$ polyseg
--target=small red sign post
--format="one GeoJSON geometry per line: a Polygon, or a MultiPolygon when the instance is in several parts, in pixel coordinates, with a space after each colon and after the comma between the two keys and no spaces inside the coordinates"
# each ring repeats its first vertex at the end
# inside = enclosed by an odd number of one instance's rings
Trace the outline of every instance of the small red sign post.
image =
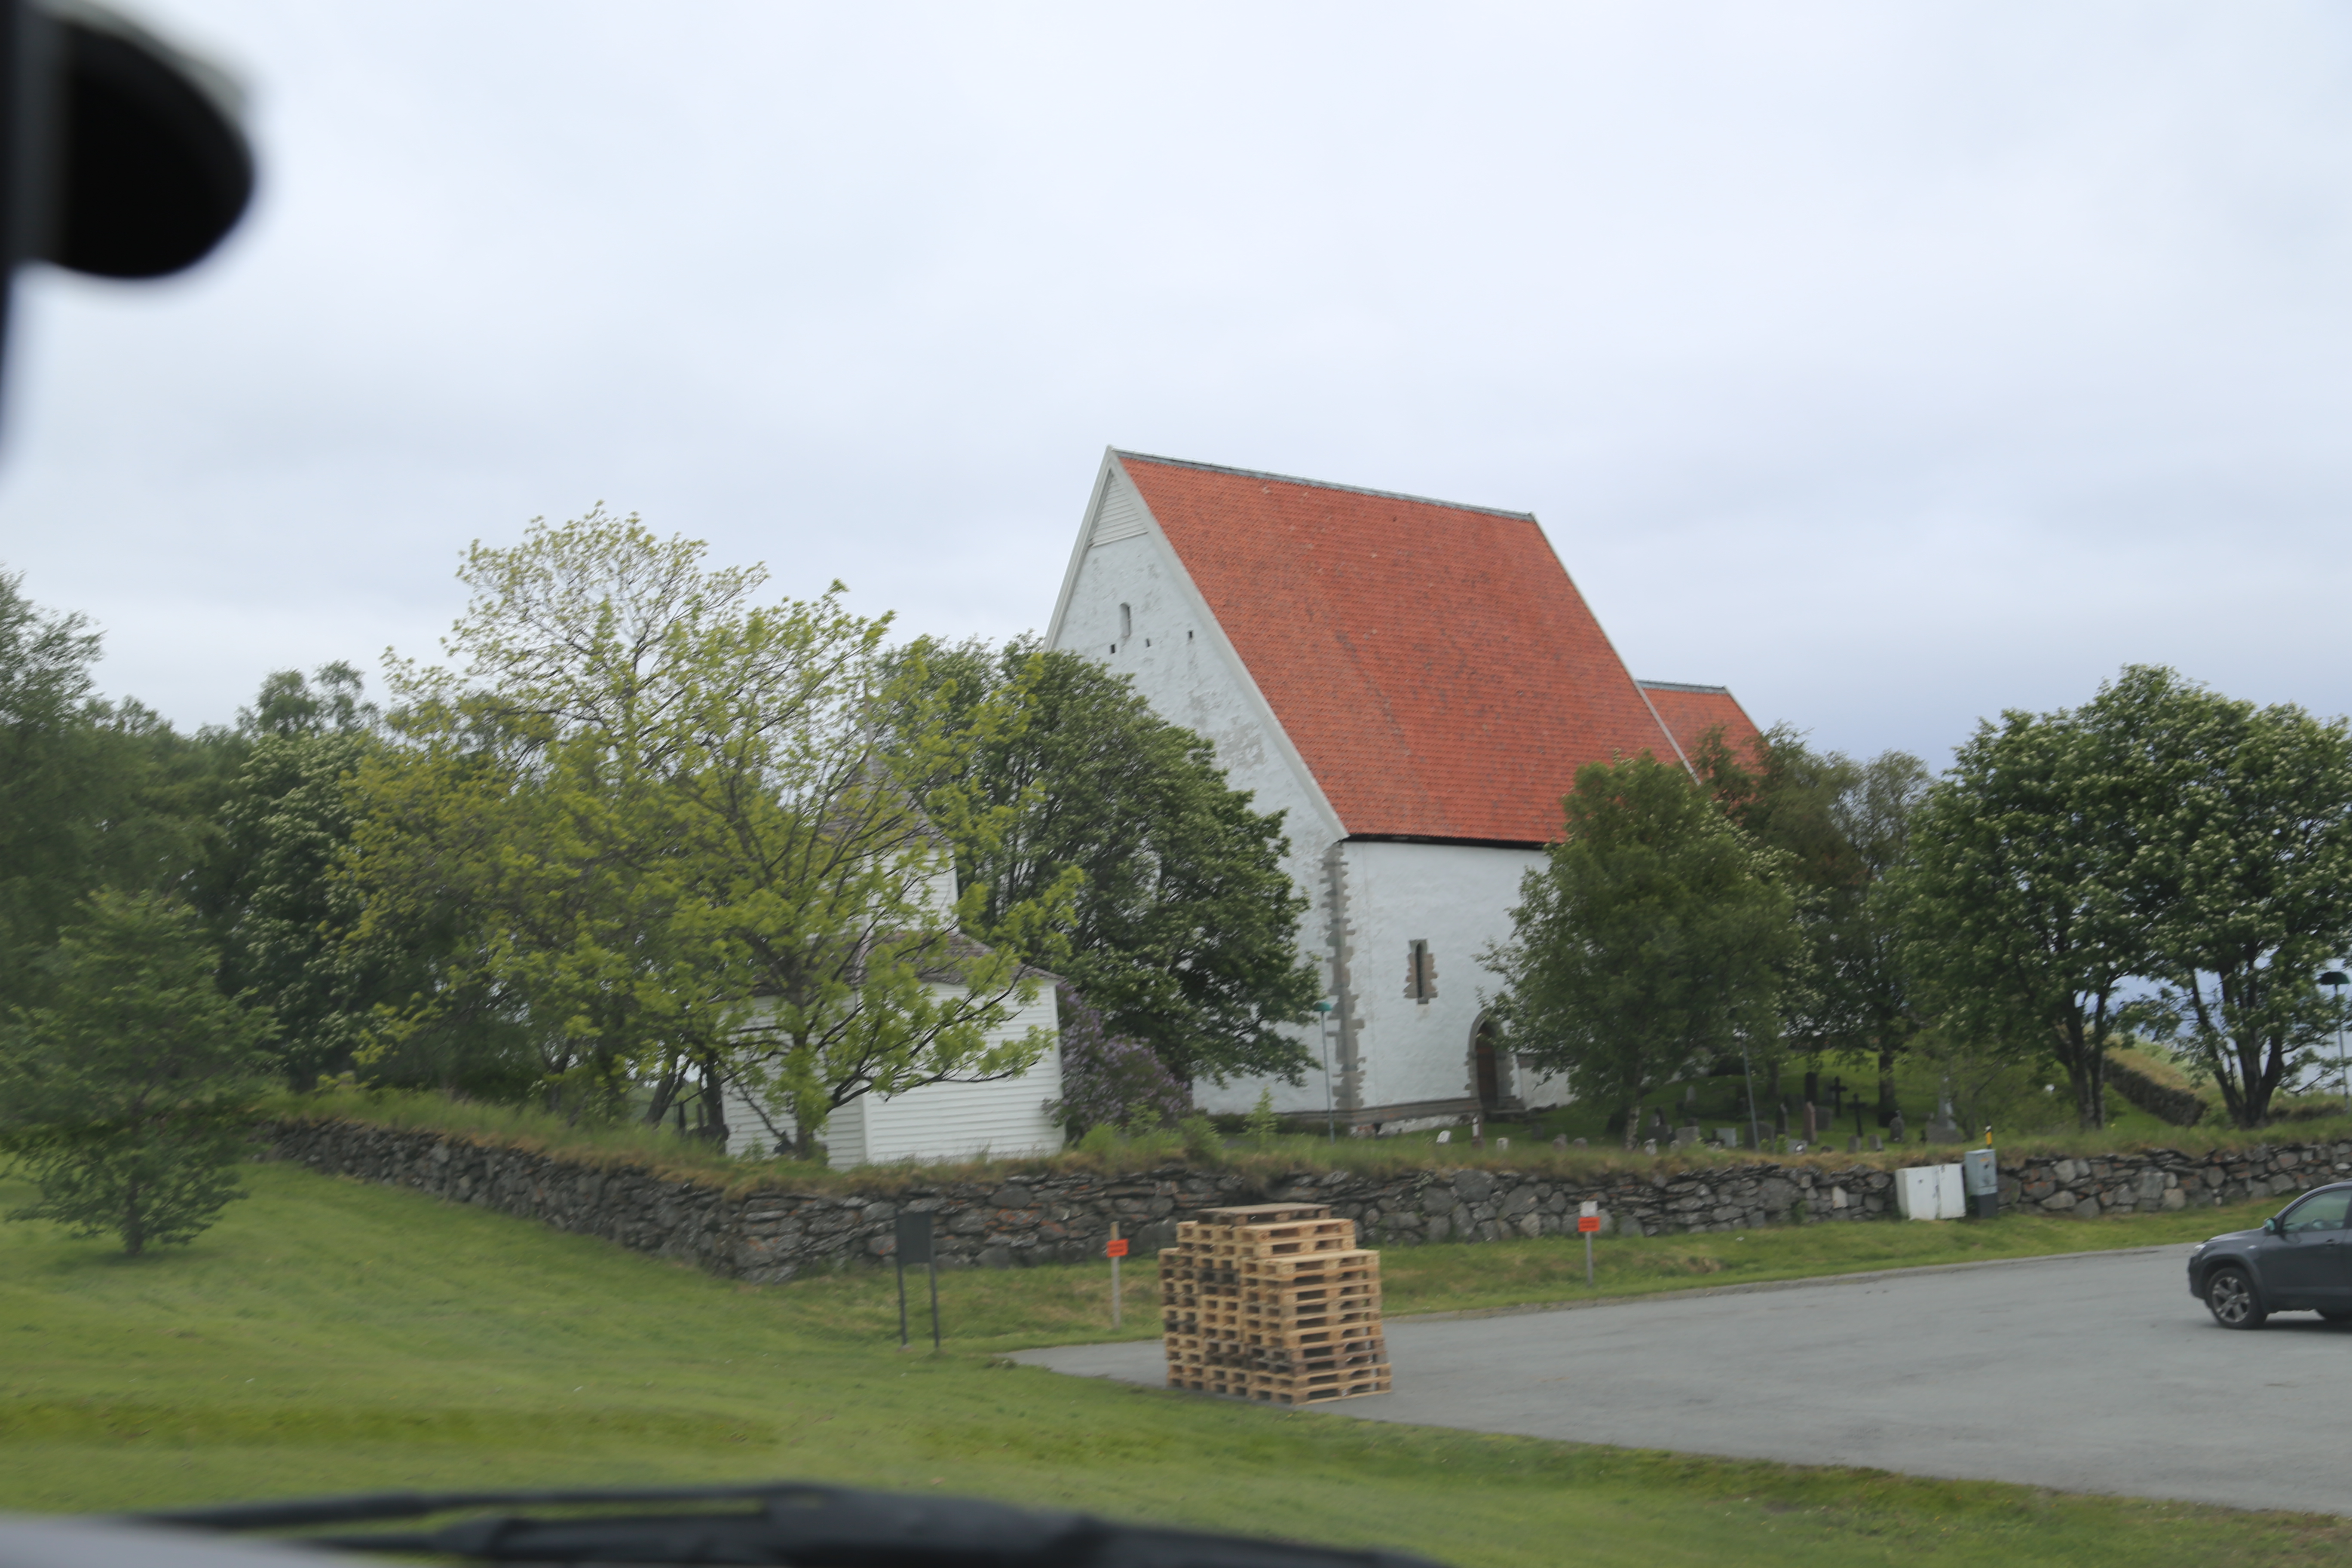
{"type": "Polygon", "coordinates": [[[1588,1289],[1595,1288],[1595,1276],[1593,1252],[1593,1236],[1601,1229],[1602,1221],[1598,1210],[1597,1201],[1588,1200],[1580,1203],[1577,1228],[1583,1237],[1587,1258],[1588,1289]]]}
{"type": "Polygon", "coordinates": [[[1106,1250],[1110,1261],[1111,1283],[1111,1324],[1116,1329],[1121,1325],[1122,1300],[1120,1280],[1120,1261],[1129,1252],[1129,1242],[1119,1237],[1118,1223],[1113,1221],[1106,1250]]]}

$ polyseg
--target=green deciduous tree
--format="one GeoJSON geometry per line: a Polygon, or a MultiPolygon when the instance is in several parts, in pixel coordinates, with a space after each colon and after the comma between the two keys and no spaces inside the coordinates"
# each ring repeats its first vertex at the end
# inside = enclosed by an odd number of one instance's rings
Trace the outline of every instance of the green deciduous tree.
{"type": "MultiPolygon", "coordinates": [[[[280,1026],[283,1070],[298,1088],[352,1068],[380,1014],[427,988],[442,932],[383,919],[362,940],[361,891],[351,879],[338,874],[362,816],[358,774],[383,746],[360,677],[349,665],[330,664],[310,681],[297,671],[276,671],[265,679],[255,706],[239,716],[244,756],[221,812],[218,860],[215,869],[225,989],[268,1005],[280,1026]]],[[[498,1039],[460,1041],[436,1036],[415,1038],[401,1059],[375,1062],[378,1080],[509,1096],[530,1082],[498,1039]]]]}
{"type": "Polygon", "coordinates": [[[1075,870],[1080,876],[1062,970],[1117,1036],[1144,1041],[1181,1080],[1272,1074],[1297,1082],[1310,1058],[1286,1027],[1309,1022],[1320,981],[1297,950],[1297,929],[1308,903],[1283,868],[1282,814],[1254,811],[1249,795],[1230,787],[1208,742],[1158,717],[1127,678],[1070,651],[1044,652],[1031,637],[1003,646],[919,644],[906,654],[931,672],[924,689],[942,691],[956,709],[1025,691],[1025,721],[999,728],[972,751],[964,784],[988,806],[1012,814],[1000,837],[960,854],[959,874],[983,896],[974,930],[988,934],[1075,870]]]}
{"type": "Polygon", "coordinates": [[[46,972],[36,959],[53,943],[61,923],[85,894],[99,887],[168,890],[200,901],[220,790],[233,766],[231,737],[219,731],[186,738],[135,701],[110,703],[96,696],[91,677],[100,639],[80,616],[47,614],[23,595],[21,577],[0,574],[0,1005],[37,1001],[46,972]]]}
{"type": "Polygon", "coordinates": [[[1886,875],[1906,857],[1910,824],[1931,778],[1923,762],[1908,753],[1890,751],[1866,762],[1810,747],[1800,733],[1781,724],[1743,748],[1728,745],[1719,730],[1704,736],[1692,755],[1696,773],[1738,826],[1768,848],[1781,854],[1804,941],[1783,994],[1787,1042],[1795,1047],[1874,1061],[1879,1081],[1881,1125],[1895,1116],[1895,1061],[1916,1026],[1898,950],[1897,923],[1885,890],[1886,875]]]}
{"type": "Polygon", "coordinates": [[[514,549],[475,548],[461,574],[474,595],[446,643],[457,668],[393,665],[395,743],[361,767],[368,809],[349,867],[366,900],[362,935],[391,922],[448,933],[429,984],[383,1028],[385,1050],[457,1023],[501,1021],[529,1040],[549,1096],[566,1105],[612,1104],[627,1082],[653,1084],[656,1113],[687,1072],[742,1082],[803,1151],[835,1110],[859,1095],[1023,1071],[1049,1043],[1044,1034],[1007,1037],[1003,1026],[1037,993],[1059,898],[1006,909],[984,948],[957,930],[978,901],[948,895],[943,879],[961,844],[982,853],[1009,814],[977,802],[961,784],[971,750],[1019,715],[1018,692],[959,710],[897,690],[881,649],[887,622],[851,615],[835,587],[818,600],[755,604],[763,572],[708,568],[702,546],[598,513],[560,527],[539,525],[514,549]]]}
{"type": "Polygon", "coordinates": [[[2250,1129],[2268,1120],[2273,1096],[2332,1026],[2334,1009],[2315,979],[2352,935],[2352,735],[2344,721],[2320,721],[2292,704],[2264,708],[2227,698],[2162,668],[2131,667],[2080,712],[2110,778],[2133,781],[2116,794],[2130,803],[2131,852],[2121,871],[2149,952],[2148,973],[2165,986],[2148,1015],[2220,1088],[2231,1120],[2250,1129]]]}
{"type": "Polygon", "coordinates": [[[2135,1023],[2157,1023],[2220,1085],[2233,1120],[2252,1127],[2268,1118],[2272,1098],[2325,1030],[2329,1009],[2313,981],[2352,934],[2341,893],[2352,873],[2352,731],[2289,706],[2258,710],[2155,667],[2130,667],[2083,708],[2040,716],[2016,712],[1981,727],[1930,798],[1912,834],[1912,862],[1897,878],[1910,970],[1947,1029],[2065,1069],[2084,1127],[2103,1124],[2105,1053],[2135,1023]],[[2125,1000],[2145,981],[2161,987],[2154,999],[2125,1000]]]}
{"type": "Polygon", "coordinates": [[[1633,1146],[1643,1095],[1749,1043],[1769,1046],[1777,1035],[1784,979],[1801,945],[1794,899],[1782,879],[1782,858],[1745,836],[1684,770],[1645,756],[1580,768],[1567,803],[1565,837],[1524,879],[1511,941],[1482,955],[1507,985],[1497,1005],[1514,1048],[1565,1077],[1576,1094],[1623,1110],[1626,1147],[1633,1146]]]}
{"type": "Polygon", "coordinates": [[[266,1012],[244,1007],[220,994],[214,959],[194,911],[158,896],[100,892],[84,903],[50,959],[50,1005],[20,1012],[0,1031],[0,1146],[21,1160],[41,1189],[41,1201],[11,1217],[57,1219],[81,1235],[117,1234],[128,1254],[190,1238],[206,1227],[239,1192],[232,1166],[242,1152],[253,1100],[273,1061],[266,1047],[274,1028],[266,1012]]]}
{"type": "Polygon", "coordinates": [[[2146,800],[2145,779],[2111,768],[2100,736],[2073,712],[2040,715],[2011,710],[1998,726],[1985,722],[1959,751],[1953,769],[1932,787],[1910,827],[1910,861],[1896,871],[1890,889],[1901,919],[1903,963],[1929,1016],[1957,1035],[2029,1058],[2052,1060],[2066,1073],[2082,1127],[2103,1126],[2105,1054],[2123,1034],[2121,1010],[2130,979],[2148,971],[2147,932],[2128,895],[2125,872],[2146,800]]]}

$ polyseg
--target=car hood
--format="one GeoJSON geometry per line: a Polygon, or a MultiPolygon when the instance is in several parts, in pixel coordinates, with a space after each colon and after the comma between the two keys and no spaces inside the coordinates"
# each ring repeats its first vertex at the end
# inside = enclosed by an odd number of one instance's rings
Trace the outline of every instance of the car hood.
{"type": "Polygon", "coordinates": [[[2209,1247],[2218,1243],[2242,1239],[2255,1239],[2266,1234],[2263,1229],[2257,1227],[2216,1235],[2200,1243],[2200,1247],[2209,1247]]]}

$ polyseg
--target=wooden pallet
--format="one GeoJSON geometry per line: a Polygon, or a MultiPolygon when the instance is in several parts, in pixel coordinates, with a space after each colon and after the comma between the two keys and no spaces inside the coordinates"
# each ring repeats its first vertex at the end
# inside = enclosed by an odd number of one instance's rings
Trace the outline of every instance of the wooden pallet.
{"type": "Polygon", "coordinates": [[[1255,1261],[1304,1256],[1326,1255],[1359,1250],[1354,1236],[1328,1236],[1255,1241],[1207,1242],[1193,1244],[1196,1268],[1230,1267],[1238,1271],[1242,1265],[1255,1261]]]}
{"type": "Polygon", "coordinates": [[[1328,1204],[1294,1203],[1229,1206],[1199,1211],[1199,1223],[1223,1225],[1248,1225],[1286,1223],[1298,1220],[1322,1219],[1329,1216],[1331,1207],[1328,1204]]]}
{"type": "Polygon", "coordinates": [[[1381,1292],[1377,1267],[1361,1271],[1357,1277],[1332,1280],[1314,1280],[1304,1283],[1253,1283],[1242,1289],[1237,1298],[1245,1307],[1271,1310],[1318,1309],[1358,1300],[1378,1301],[1381,1292]]]}
{"type": "Polygon", "coordinates": [[[1247,1397],[1256,1401],[1291,1405],[1390,1393],[1391,1385],[1391,1370],[1384,1364],[1376,1367],[1298,1374],[1255,1373],[1248,1374],[1247,1397]]]}
{"type": "Polygon", "coordinates": [[[1179,1246],[1160,1250],[1163,1342],[1170,1386],[1283,1405],[1301,1405],[1390,1391],[1391,1377],[1381,1319],[1379,1253],[1360,1247],[1354,1222],[1334,1217],[1323,1205],[1265,1205],[1209,1211],[1178,1225],[1179,1246]]]}
{"type": "Polygon", "coordinates": [[[1234,1269],[1243,1289],[1282,1289],[1377,1279],[1380,1256],[1376,1251],[1350,1249],[1311,1253],[1303,1256],[1237,1259],[1234,1269]]]}
{"type": "Polygon", "coordinates": [[[1253,1348],[1317,1349],[1352,1343],[1378,1342],[1383,1333],[1377,1319],[1357,1324],[1271,1331],[1254,1330],[1244,1332],[1239,1342],[1253,1348]]]}
{"type": "Polygon", "coordinates": [[[1193,1249],[1212,1246],[1266,1244],[1342,1238],[1352,1247],[1356,1232],[1353,1221],[1342,1218],[1325,1218],[1262,1224],[1231,1225],[1204,1221],[1180,1222],[1177,1229],[1181,1247],[1193,1249]]]}

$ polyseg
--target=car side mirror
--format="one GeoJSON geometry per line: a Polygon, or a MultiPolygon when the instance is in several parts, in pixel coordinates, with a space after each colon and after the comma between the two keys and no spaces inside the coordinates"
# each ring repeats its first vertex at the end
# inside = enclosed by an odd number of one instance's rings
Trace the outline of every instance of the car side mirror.
{"type": "Polygon", "coordinates": [[[2266,1233],[2274,1235],[2281,1234],[2280,1222],[2278,1216],[2272,1216],[2265,1219],[2263,1223],[2262,1229],[2266,1233]]]}

